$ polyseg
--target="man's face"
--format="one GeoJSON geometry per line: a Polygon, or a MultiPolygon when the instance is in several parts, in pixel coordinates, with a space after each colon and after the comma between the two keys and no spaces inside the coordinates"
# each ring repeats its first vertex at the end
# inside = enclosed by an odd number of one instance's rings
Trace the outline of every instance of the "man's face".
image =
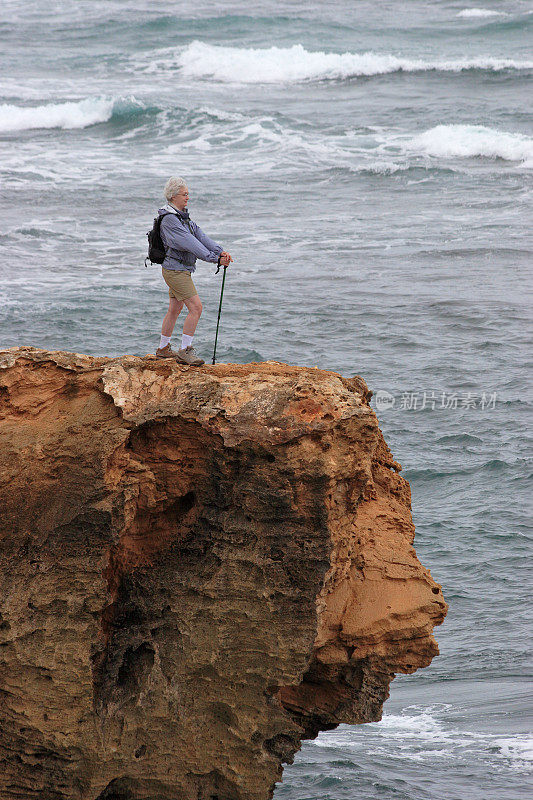
{"type": "Polygon", "coordinates": [[[178,194],[172,197],[171,201],[175,206],[181,210],[184,210],[188,204],[189,196],[188,187],[183,187],[178,194]]]}

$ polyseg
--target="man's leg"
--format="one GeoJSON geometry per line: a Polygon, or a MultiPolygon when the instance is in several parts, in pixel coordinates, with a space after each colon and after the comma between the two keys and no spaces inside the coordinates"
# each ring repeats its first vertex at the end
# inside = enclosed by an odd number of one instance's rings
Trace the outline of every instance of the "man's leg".
{"type": "Polygon", "coordinates": [[[181,349],[185,349],[187,346],[192,345],[192,341],[195,330],[202,312],[203,308],[199,295],[197,294],[183,301],[188,309],[188,313],[185,319],[184,323],[181,346],[181,349]]]}
{"type": "Polygon", "coordinates": [[[184,302],[171,296],[168,309],[162,324],[161,334],[160,349],[169,344],[171,336],[177,320],[177,318],[182,309],[184,304],[184,302]]]}

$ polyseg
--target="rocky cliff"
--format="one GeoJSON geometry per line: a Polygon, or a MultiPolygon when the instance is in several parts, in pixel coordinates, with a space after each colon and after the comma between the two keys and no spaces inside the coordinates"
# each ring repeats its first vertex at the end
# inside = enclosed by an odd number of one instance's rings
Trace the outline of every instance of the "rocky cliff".
{"type": "Polygon", "coordinates": [[[340,724],[379,720],[394,672],[409,673],[429,663],[438,650],[431,631],[447,613],[441,590],[415,556],[409,489],[380,432],[365,381],[327,371],[272,362],[189,367],[151,357],[96,358],[24,347],[0,352],[0,465],[2,481],[0,579],[0,798],[12,800],[268,800],[303,739],[340,724]]]}

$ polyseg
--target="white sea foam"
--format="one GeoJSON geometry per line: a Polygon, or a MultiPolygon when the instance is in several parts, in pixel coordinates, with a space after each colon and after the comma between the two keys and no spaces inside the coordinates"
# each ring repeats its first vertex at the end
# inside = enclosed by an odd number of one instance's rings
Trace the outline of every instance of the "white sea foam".
{"type": "Polygon", "coordinates": [[[341,726],[334,732],[322,732],[313,742],[316,747],[327,749],[340,749],[356,758],[358,751],[371,749],[374,755],[388,757],[393,752],[408,754],[410,760],[425,762],[443,758],[448,761],[459,756],[492,754],[496,748],[500,756],[509,760],[511,767],[525,772],[529,770],[533,757],[533,738],[531,734],[516,734],[502,738],[495,734],[458,728],[448,719],[448,715],[454,713],[454,707],[449,704],[437,704],[424,708],[414,706],[406,708],[403,714],[384,714],[381,722],[367,724],[358,729],[341,726]]]}
{"type": "MultiPolygon", "coordinates": [[[[445,729],[441,720],[452,706],[448,704],[437,704],[413,713],[395,714],[384,714],[381,722],[367,724],[362,730],[381,739],[388,739],[392,737],[399,743],[413,739],[418,741],[422,747],[432,744],[445,745],[454,739],[454,732],[445,729]]],[[[364,741],[349,728],[344,729],[340,728],[333,733],[320,733],[315,742],[317,746],[326,748],[347,747],[358,748],[364,741]]]]}
{"type": "Polygon", "coordinates": [[[498,16],[507,16],[506,12],[482,8],[469,8],[463,10],[459,12],[456,16],[462,18],[484,18],[498,16]]]}
{"type": "Polygon", "coordinates": [[[8,104],[0,104],[0,133],[14,132],[23,130],[56,128],[71,129],[77,129],[108,121],[113,114],[114,100],[102,97],[88,98],[78,102],[71,102],[24,107],[8,104]]]}
{"type": "Polygon", "coordinates": [[[237,112],[231,112],[224,109],[219,109],[212,106],[201,106],[197,108],[198,113],[204,113],[221,121],[230,121],[228,122],[240,121],[246,119],[244,114],[237,112]]]}
{"type": "Polygon", "coordinates": [[[495,744],[500,748],[502,755],[512,759],[513,761],[524,762],[528,762],[533,761],[533,736],[528,734],[524,734],[508,738],[496,740],[495,744]]]}
{"type": "Polygon", "coordinates": [[[504,132],[478,125],[438,125],[411,139],[410,147],[431,156],[446,158],[463,157],[473,157],[498,158],[508,161],[523,162],[522,167],[533,167],[533,139],[521,134],[504,132]]]}
{"type": "Polygon", "coordinates": [[[512,59],[493,58],[489,56],[457,60],[429,61],[418,59],[401,58],[394,55],[370,52],[358,53],[327,53],[319,51],[307,51],[300,43],[288,48],[242,48],[218,46],[195,40],[183,49],[168,48],[150,57],[150,63],[144,67],[147,72],[157,72],[178,69],[184,77],[194,79],[212,79],[223,82],[248,83],[290,83],[323,80],[338,80],[392,73],[401,71],[412,72],[436,71],[457,72],[474,69],[494,71],[509,69],[527,69],[533,67],[533,61],[519,61],[512,59]]]}
{"type": "Polygon", "coordinates": [[[222,129],[217,125],[207,125],[206,129],[192,139],[169,145],[165,151],[170,154],[178,153],[184,148],[192,148],[197,150],[206,151],[221,145],[226,151],[229,146],[254,148],[256,155],[256,162],[260,155],[276,154],[279,161],[285,157],[291,162],[296,158],[312,158],[314,164],[349,166],[353,160],[353,150],[344,146],[334,137],[325,138],[319,133],[308,131],[304,132],[296,131],[281,124],[272,117],[268,116],[252,118],[240,114],[240,118],[223,120],[230,123],[222,129]]]}

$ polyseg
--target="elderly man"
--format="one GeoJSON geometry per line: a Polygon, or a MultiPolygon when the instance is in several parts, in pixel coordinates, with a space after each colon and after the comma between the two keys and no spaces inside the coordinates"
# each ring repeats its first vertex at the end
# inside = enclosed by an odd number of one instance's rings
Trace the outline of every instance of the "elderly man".
{"type": "Polygon", "coordinates": [[[187,185],[182,178],[172,177],[167,181],[164,192],[168,203],[157,212],[162,216],[160,227],[160,234],[166,253],[162,266],[162,275],[169,288],[169,307],[162,325],[160,345],[156,351],[157,358],[174,358],[183,363],[194,365],[201,365],[206,362],[198,357],[192,345],[193,338],[202,310],[202,304],[190,274],[195,271],[196,258],[216,264],[227,266],[233,259],[222,247],[207,236],[196,223],[190,219],[187,207],[189,196],[187,185]],[[185,303],[189,311],[184,322],[180,349],[176,352],[171,349],[170,341],[177,318],[185,303]]]}

